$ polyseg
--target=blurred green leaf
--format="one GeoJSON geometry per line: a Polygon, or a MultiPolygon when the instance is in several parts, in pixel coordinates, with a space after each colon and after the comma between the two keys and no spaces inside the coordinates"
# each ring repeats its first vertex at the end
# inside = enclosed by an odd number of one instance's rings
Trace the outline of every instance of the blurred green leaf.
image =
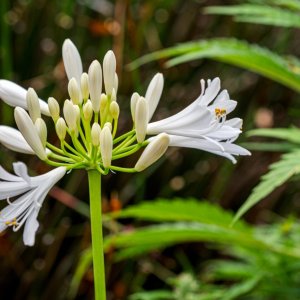
{"type": "Polygon", "coordinates": [[[173,294],[171,291],[163,290],[156,290],[158,291],[148,292],[140,292],[130,296],[129,299],[132,300],[170,300],[175,298],[173,298],[173,294]]]}
{"type": "Polygon", "coordinates": [[[265,129],[267,128],[262,129],[258,129],[252,130],[247,132],[247,136],[257,136],[275,138],[281,139],[294,143],[300,144],[300,129],[295,127],[291,127],[293,128],[273,128],[265,129]]]}
{"type": "Polygon", "coordinates": [[[233,219],[233,223],[234,223],[253,206],[261,200],[268,195],[278,187],[284,183],[294,175],[300,173],[300,151],[293,151],[293,152],[285,154],[282,156],[281,160],[275,163],[270,166],[270,171],[266,174],[261,177],[261,181],[253,190],[249,197],[238,211],[233,219]]]}
{"type": "Polygon", "coordinates": [[[75,298],[81,281],[83,277],[86,273],[89,267],[91,266],[92,262],[92,252],[90,248],[83,252],[78,263],[76,267],[76,269],[71,281],[69,290],[68,299],[73,299],[75,298]]]}
{"type": "Polygon", "coordinates": [[[209,14],[213,14],[228,15],[234,16],[236,21],[254,23],[279,26],[286,27],[293,27],[300,28],[300,21],[299,14],[295,12],[277,7],[273,7],[265,5],[245,4],[240,5],[224,6],[213,6],[205,8],[204,12],[209,14]]]}
{"type": "Polygon", "coordinates": [[[248,142],[246,143],[242,143],[239,145],[251,151],[259,151],[278,152],[287,152],[292,151],[300,147],[296,145],[289,143],[274,143],[252,142],[248,142]]]}
{"type": "Polygon", "coordinates": [[[217,38],[218,39],[204,40],[182,44],[146,55],[136,60],[129,65],[129,68],[134,69],[141,65],[155,60],[171,58],[165,63],[168,68],[182,63],[205,58],[210,58],[215,60],[224,62],[250,70],[287,86],[299,92],[300,90],[300,75],[299,60],[295,59],[285,58],[265,48],[256,45],[252,45],[244,41],[240,41],[235,39],[217,38]]]}
{"type": "MultiPolygon", "coordinates": [[[[144,202],[127,208],[112,215],[113,217],[122,218],[128,218],[128,217],[151,221],[195,221],[204,224],[213,224],[228,228],[232,218],[232,214],[224,210],[218,206],[205,201],[201,201],[191,198],[184,199],[176,198],[174,199],[158,199],[154,201],[144,202]]],[[[245,223],[241,222],[237,225],[245,230],[251,230],[245,223]]]]}

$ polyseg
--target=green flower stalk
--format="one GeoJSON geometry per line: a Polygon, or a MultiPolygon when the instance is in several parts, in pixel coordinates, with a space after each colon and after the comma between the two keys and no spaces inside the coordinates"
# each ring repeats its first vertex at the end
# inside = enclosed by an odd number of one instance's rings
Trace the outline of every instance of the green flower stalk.
{"type": "Polygon", "coordinates": [[[133,173],[142,171],[150,166],[163,156],[169,146],[189,147],[208,151],[228,158],[235,162],[233,155],[249,155],[249,152],[233,143],[241,131],[242,120],[237,118],[227,120],[226,116],[235,108],[236,102],[230,99],[226,90],[220,92],[220,79],[208,80],[205,89],[205,81],[201,81],[202,93],[191,105],[175,115],[160,121],[149,123],[161,98],[164,82],[162,74],[156,74],[151,81],[144,97],[134,92],[130,104],[133,123],[133,130],[118,136],[118,122],[121,111],[117,101],[118,79],[116,72],[116,59],[112,50],[106,53],[102,65],[95,59],[91,64],[87,73],[83,73],[82,63],[78,50],[70,40],[66,40],[63,45],[63,58],[67,76],[69,80],[68,85],[69,98],[64,101],[61,107],[56,99],[49,97],[48,104],[39,99],[35,91],[31,87],[27,91],[8,80],[0,80],[0,98],[11,106],[15,106],[14,117],[19,130],[6,126],[0,126],[0,143],[10,149],[18,152],[36,155],[44,162],[55,168],[47,173],[34,177],[28,176],[26,164],[20,163],[14,164],[15,175],[10,174],[0,167],[0,200],[7,199],[8,204],[0,213],[0,232],[11,226],[15,232],[24,225],[23,239],[25,244],[30,246],[34,245],[36,232],[39,224],[37,220],[38,213],[48,192],[69,170],[84,169],[88,172],[95,291],[95,300],[106,300],[106,294],[102,226],[101,197],[101,176],[113,171],[133,173]],[[48,129],[42,115],[51,116],[60,145],[52,144],[47,140],[48,129]],[[118,166],[118,160],[133,154],[142,148],[146,148],[133,167],[118,166]],[[17,197],[13,202],[10,197],[17,197]]]}

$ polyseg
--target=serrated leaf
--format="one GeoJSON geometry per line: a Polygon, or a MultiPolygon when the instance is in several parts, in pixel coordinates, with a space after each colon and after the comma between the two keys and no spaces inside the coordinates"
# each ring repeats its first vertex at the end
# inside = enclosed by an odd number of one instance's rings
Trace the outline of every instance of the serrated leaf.
{"type": "Polygon", "coordinates": [[[233,220],[233,224],[252,207],[265,197],[275,190],[276,188],[280,186],[284,183],[294,175],[300,173],[300,151],[295,151],[283,155],[280,161],[275,163],[270,166],[270,171],[266,174],[261,177],[261,181],[253,190],[251,194],[236,214],[233,220]]]}
{"type": "Polygon", "coordinates": [[[234,16],[236,21],[255,23],[269,25],[273,25],[285,27],[291,27],[300,28],[300,19],[298,13],[285,9],[277,7],[273,7],[265,5],[245,4],[240,5],[224,6],[213,6],[205,8],[205,13],[212,14],[229,15],[234,16]]]}
{"type": "MultiPolygon", "coordinates": [[[[205,201],[201,201],[191,198],[183,199],[177,198],[175,199],[159,199],[152,201],[144,202],[127,208],[119,212],[113,214],[112,216],[118,218],[128,218],[128,217],[151,221],[193,221],[206,224],[213,224],[228,228],[232,219],[232,214],[229,212],[222,209],[218,206],[205,201]]],[[[251,229],[241,222],[236,226],[243,228],[243,230],[251,229]]]]}
{"type": "Polygon", "coordinates": [[[294,143],[300,144],[300,129],[295,127],[291,127],[293,128],[281,128],[261,129],[257,129],[246,132],[247,136],[257,136],[275,138],[281,139],[294,143]]]}
{"type": "Polygon", "coordinates": [[[186,62],[199,59],[208,58],[219,61],[224,62],[250,70],[287,86],[299,92],[300,90],[300,75],[299,60],[295,58],[285,58],[265,48],[256,45],[252,45],[246,42],[234,39],[218,38],[216,39],[204,40],[182,44],[177,46],[152,53],[144,56],[131,63],[129,67],[133,69],[148,62],[164,58],[172,58],[167,61],[166,66],[171,67],[186,62]]]}

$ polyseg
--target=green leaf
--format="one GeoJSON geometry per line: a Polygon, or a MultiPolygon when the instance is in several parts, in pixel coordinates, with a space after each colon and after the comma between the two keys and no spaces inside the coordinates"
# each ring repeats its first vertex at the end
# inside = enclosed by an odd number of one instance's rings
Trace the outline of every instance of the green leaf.
{"type": "Polygon", "coordinates": [[[239,145],[250,151],[259,151],[278,152],[287,152],[299,149],[299,146],[289,143],[277,143],[271,142],[273,143],[252,142],[248,142],[246,143],[242,143],[239,145]]]}
{"type": "Polygon", "coordinates": [[[129,299],[132,300],[170,300],[175,298],[173,298],[173,294],[171,291],[163,290],[155,290],[157,291],[147,292],[142,292],[136,293],[130,296],[129,299]]]}
{"type": "Polygon", "coordinates": [[[270,171],[266,174],[261,177],[261,181],[253,190],[251,194],[242,206],[238,211],[235,216],[232,223],[234,223],[252,207],[265,197],[275,190],[278,187],[284,183],[294,175],[300,173],[300,151],[295,151],[283,155],[280,161],[275,163],[270,166],[270,171]]]}
{"type": "MultiPolygon", "coordinates": [[[[116,218],[134,218],[151,221],[193,221],[205,224],[213,224],[228,228],[232,218],[232,214],[216,205],[214,205],[205,201],[201,201],[191,198],[183,199],[177,198],[175,199],[158,199],[154,201],[143,202],[139,204],[129,207],[119,212],[113,214],[112,216],[116,218]]],[[[236,226],[244,230],[251,229],[244,223],[241,222],[236,226]]]]}
{"type": "MultiPolygon", "coordinates": [[[[164,248],[175,244],[187,242],[208,242],[226,245],[240,245],[256,251],[260,250],[279,254],[290,257],[295,257],[300,258],[300,252],[296,249],[292,249],[268,242],[255,236],[251,233],[243,230],[238,230],[234,228],[225,228],[221,226],[210,224],[202,224],[194,222],[177,222],[175,223],[168,223],[160,225],[153,225],[127,232],[122,232],[116,235],[108,237],[105,241],[105,249],[109,249],[111,247],[127,250],[137,248],[144,251],[138,251],[138,254],[164,248]]],[[[126,254],[122,257],[125,258],[126,254]]]]}
{"type": "Polygon", "coordinates": [[[131,63],[129,66],[132,69],[154,60],[165,58],[172,58],[166,62],[166,66],[171,67],[186,62],[199,59],[208,58],[238,66],[257,73],[278,82],[299,92],[300,92],[300,62],[295,58],[284,58],[265,48],[255,45],[248,44],[247,42],[241,41],[235,39],[217,38],[218,39],[204,40],[182,44],[174,47],[152,53],[144,56],[131,63]]]}
{"type": "Polygon", "coordinates": [[[234,16],[236,21],[245,22],[255,23],[268,25],[272,25],[286,27],[291,27],[300,28],[300,21],[299,14],[295,12],[277,7],[273,7],[265,5],[245,4],[240,5],[224,6],[214,6],[205,8],[205,13],[212,14],[229,15],[234,16]]]}
{"type": "Polygon", "coordinates": [[[281,139],[294,143],[300,144],[300,129],[295,127],[291,127],[293,128],[282,128],[262,129],[258,129],[252,130],[247,132],[247,136],[257,136],[275,138],[281,139]]]}

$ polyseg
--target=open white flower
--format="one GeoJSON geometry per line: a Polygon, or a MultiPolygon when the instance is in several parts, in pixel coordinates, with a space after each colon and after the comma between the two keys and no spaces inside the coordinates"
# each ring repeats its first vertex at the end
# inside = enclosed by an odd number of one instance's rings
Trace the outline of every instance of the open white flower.
{"type": "MultiPolygon", "coordinates": [[[[236,162],[232,155],[250,155],[250,152],[243,148],[232,143],[238,137],[241,132],[242,120],[237,118],[226,120],[226,115],[233,111],[236,106],[237,102],[230,99],[228,92],[224,89],[220,94],[220,79],[216,77],[213,81],[207,80],[207,87],[205,90],[205,81],[201,79],[201,86],[202,90],[200,96],[191,104],[183,110],[172,116],[162,120],[154,122],[148,124],[147,129],[147,134],[154,135],[164,132],[170,135],[170,146],[194,148],[203,150],[229,158],[232,162],[236,162]]],[[[161,87],[157,87],[160,93],[161,87]]]]}
{"type": "Polygon", "coordinates": [[[7,200],[8,204],[0,213],[0,232],[11,226],[15,232],[24,224],[23,240],[25,245],[32,246],[35,241],[35,235],[39,225],[37,218],[38,214],[47,194],[52,187],[66,174],[66,167],[59,167],[45,174],[33,177],[30,177],[27,172],[27,168],[25,164],[21,162],[18,162],[13,164],[14,171],[16,175],[12,175],[6,171],[0,166],[0,200],[7,200]],[[12,198],[17,198],[14,200],[10,199],[12,198]]]}

